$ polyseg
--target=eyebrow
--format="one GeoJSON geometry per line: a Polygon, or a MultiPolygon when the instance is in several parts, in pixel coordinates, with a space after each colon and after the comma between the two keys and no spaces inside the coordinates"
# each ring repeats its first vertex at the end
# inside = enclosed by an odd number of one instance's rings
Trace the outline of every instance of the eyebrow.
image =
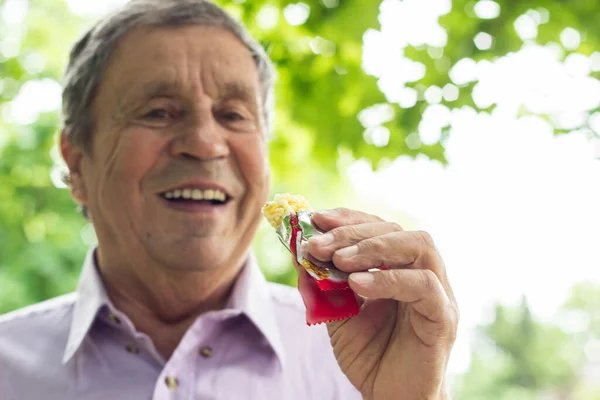
{"type": "MultiPolygon", "coordinates": [[[[125,95],[123,100],[130,102],[135,102],[160,96],[179,93],[182,88],[180,84],[176,82],[172,82],[161,80],[155,80],[142,85],[141,89],[135,91],[129,95],[125,95]]],[[[256,91],[253,87],[238,81],[231,81],[218,85],[218,95],[217,100],[222,100],[237,99],[254,103],[256,100],[256,91]]]]}
{"type": "Polygon", "coordinates": [[[219,98],[224,99],[238,99],[247,101],[252,103],[256,102],[256,90],[252,87],[240,82],[232,81],[221,85],[219,89],[219,98]]]}
{"type": "Polygon", "coordinates": [[[126,96],[127,100],[131,100],[136,101],[143,100],[167,94],[174,94],[178,92],[181,88],[181,86],[175,82],[171,82],[159,80],[154,80],[144,84],[143,84],[141,89],[135,91],[128,97],[126,96]]]}

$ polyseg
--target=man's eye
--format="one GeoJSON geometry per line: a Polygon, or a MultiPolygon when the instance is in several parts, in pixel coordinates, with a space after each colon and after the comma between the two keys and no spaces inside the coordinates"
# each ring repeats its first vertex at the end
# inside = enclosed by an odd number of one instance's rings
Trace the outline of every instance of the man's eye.
{"type": "Polygon", "coordinates": [[[236,112],[230,111],[229,112],[225,112],[223,115],[224,119],[228,120],[229,121],[239,121],[244,120],[244,117],[240,114],[236,112]]]}
{"type": "Polygon", "coordinates": [[[170,117],[170,115],[168,111],[164,109],[154,109],[145,115],[145,118],[156,119],[166,119],[170,117]]]}

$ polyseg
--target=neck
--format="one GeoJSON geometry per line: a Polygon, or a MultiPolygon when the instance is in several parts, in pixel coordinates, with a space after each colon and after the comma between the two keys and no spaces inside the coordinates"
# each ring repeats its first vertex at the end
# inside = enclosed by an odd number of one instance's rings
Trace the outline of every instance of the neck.
{"type": "Polygon", "coordinates": [[[135,266],[130,263],[112,259],[98,248],[97,255],[97,263],[109,297],[117,309],[127,315],[138,331],[145,333],[150,337],[157,350],[165,359],[169,359],[185,333],[199,315],[209,311],[221,309],[225,307],[235,280],[243,264],[239,263],[228,268],[205,271],[175,271],[150,263],[141,263],[135,266]]]}

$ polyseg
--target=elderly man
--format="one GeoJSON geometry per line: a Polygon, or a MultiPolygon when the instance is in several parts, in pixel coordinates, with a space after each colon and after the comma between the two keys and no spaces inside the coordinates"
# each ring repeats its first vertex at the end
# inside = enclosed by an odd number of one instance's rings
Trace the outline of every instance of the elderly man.
{"type": "Polygon", "coordinates": [[[358,211],[339,209],[315,213],[313,223],[328,233],[309,243],[306,251],[317,260],[329,261],[350,274],[350,287],[365,299],[359,316],[325,325],[306,327],[303,305],[295,289],[266,282],[249,249],[270,189],[266,138],[270,127],[273,69],[264,52],[239,24],[216,6],[203,0],[134,0],[100,22],[73,46],[65,79],[64,98],[65,125],[61,137],[61,151],[68,166],[71,195],[82,206],[97,232],[98,243],[85,260],[78,291],[4,316],[0,320],[0,399],[355,399],[446,399],[445,371],[457,327],[458,312],[442,261],[427,233],[403,231],[398,225],[358,211]],[[364,272],[380,265],[389,265],[391,270],[364,272]]]}

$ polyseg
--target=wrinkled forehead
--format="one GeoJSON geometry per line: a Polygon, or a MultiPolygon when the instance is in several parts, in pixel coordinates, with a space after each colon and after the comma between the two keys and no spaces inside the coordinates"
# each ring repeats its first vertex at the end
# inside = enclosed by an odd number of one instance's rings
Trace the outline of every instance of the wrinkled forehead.
{"type": "Polygon", "coordinates": [[[150,96],[154,93],[181,92],[200,89],[212,96],[234,96],[253,101],[259,99],[260,85],[257,67],[248,48],[231,33],[218,27],[202,26],[185,26],[183,27],[147,27],[137,28],[128,33],[118,44],[108,63],[101,85],[106,90],[114,90],[120,98],[127,97],[137,98],[150,96]]]}

